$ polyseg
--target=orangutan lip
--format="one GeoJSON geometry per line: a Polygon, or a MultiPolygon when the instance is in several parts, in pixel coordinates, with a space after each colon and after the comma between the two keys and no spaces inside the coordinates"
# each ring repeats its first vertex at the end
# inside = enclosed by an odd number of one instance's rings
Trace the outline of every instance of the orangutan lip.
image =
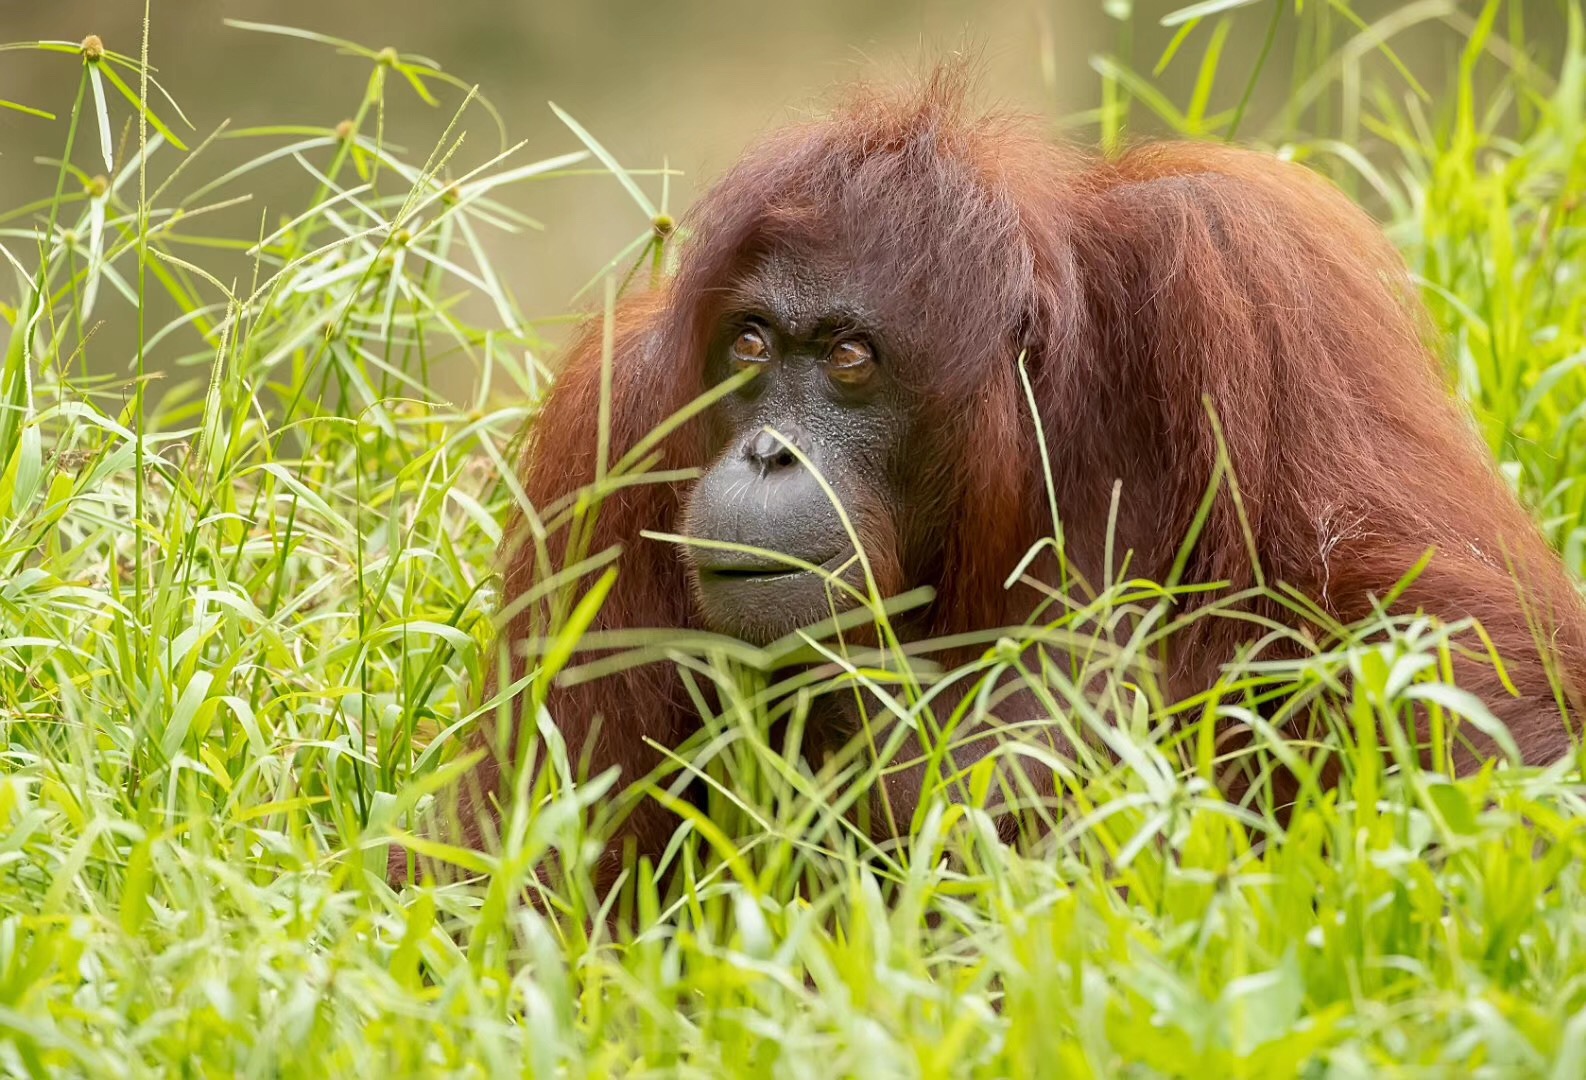
{"type": "MultiPolygon", "coordinates": [[[[713,579],[723,581],[767,581],[793,578],[813,572],[800,567],[790,567],[785,563],[747,558],[742,561],[699,568],[699,574],[702,579],[713,579]]],[[[839,560],[838,555],[824,560],[811,560],[811,564],[819,570],[831,570],[839,560]]]]}
{"type": "Polygon", "coordinates": [[[761,580],[792,577],[807,572],[797,568],[792,569],[782,568],[775,569],[740,567],[720,567],[701,570],[701,576],[726,580],[761,580]]]}

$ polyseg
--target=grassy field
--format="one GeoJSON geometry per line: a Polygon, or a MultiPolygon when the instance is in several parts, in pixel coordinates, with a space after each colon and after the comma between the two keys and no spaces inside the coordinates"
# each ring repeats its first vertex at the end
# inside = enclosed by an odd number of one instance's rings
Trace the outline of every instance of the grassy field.
{"type": "MultiPolygon", "coordinates": [[[[516,187],[581,172],[609,184],[610,155],[572,122],[573,154],[535,162],[505,139],[490,108],[429,60],[302,36],[288,45],[307,64],[342,46],[368,62],[343,127],[191,131],[139,62],[92,41],[8,46],[47,53],[78,91],[49,187],[0,209],[0,399],[0,1073],[95,1076],[713,1075],[841,1076],[1586,1076],[1586,807],[1575,761],[1542,772],[1502,764],[1458,782],[1400,766],[1409,703],[1489,719],[1437,678],[1450,628],[1416,618],[1344,629],[1336,646],[1300,664],[1238,664],[1200,712],[1166,717],[1118,670],[1082,697],[1052,671],[1025,672],[1070,725],[1105,734],[1115,754],[1063,768],[1064,807],[1046,809],[1047,840],[1018,850],[1001,843],[974,802],[925,814],[905,847],[879,850],[844,826],[839,808],[874,771],[812,771],[767,744],[767,677],[723,648],[679,657],[734,692],[678,766],[705,779],[710,803],[681,827],[662,878],[638,866],[625,898],[633,930],[592,932],[585,866],[600,845],[577,810],[611,803],[601,781],[518,810],[476,881],[395,893],[381,880],[388,843],[455,770],[486,663],[513,442],[549,375],[544,347],[487,255],[486,236],[532,226],[512,205],[516,187]],[[1319,742],[1344,765],[1337,791],[1308,790],[1283,822],[1262,795],[1232,806],[1205,782],[1211,719],[1219,712],[1259,726],[1254,699],[1327,717],[1319,742]],[[285,216],[237,208],[266,169],[308,177],[308,198],[285,216]],[[383,139],[388,110],[422,109],[438,101],[435,149],[401,152],[383,139]],[[520,901],[535,862],[554,850],[574,871],[549,917],[520,901]],[[464,365],[478,375],[472,400],[444,401],[432,374],[464,365]]],[[[1586,206],[1586,34],[1573,4],[1566,39],[1531,42],[1520,5],[1416,4],[1367,27],[1340,6],[1195,4],[1169,57],[1133,57],[1125,22],[1116,54],[1096,61],[1104,105],[1076,122],[1086,139],[1148,128],[1272,145],[1329,173],[1380,215],[1422,284],[1453,375],[1496,455],[1574,571],[1586,570],[1586,206]],[[1288,108],[1247,109],[1249,65],[1223,59],[1230,34],[1260,39],[1271,27],[1300,41],[1288,108]],[[1421,22],[1459,43],[1447,71],[1409,72],[1383,49],[1421,22]],[[1189,100],[1168,100],[1152,70],[1200,71],[1189,100]]],[[[1126,581],[1046,633],[1094,634],[1122,609],[1154,610],[1154,591],[1126,581]]],[[[613,258],[614,277],[648,278],[671,242],[656,229],[613,258]]],[[[647,206],[664,180],[638,171],[622,179],[647,206]]],[[[1157,610],[1131,648],[1171,628],[1157,610]]],[[[1255,753],[1287,761],[1284,743],[1265,737],[1255,753]]],[[[1009,663],[998,646],[969,675],[1009,663]]]]}

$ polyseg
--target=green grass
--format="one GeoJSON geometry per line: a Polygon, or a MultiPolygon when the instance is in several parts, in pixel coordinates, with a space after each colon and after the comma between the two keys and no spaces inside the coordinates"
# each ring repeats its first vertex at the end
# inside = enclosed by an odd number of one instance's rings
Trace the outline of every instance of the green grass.
{"type": "MultiPolygon", "coordinates": [[[[1586,809],[1574,761],[1544,771],[1502,766],[1458,783],[1401,766],[1408,701],[1463,705],[1435,680],[1451,628],[1413,619],[1344,629],[1335,649],[1285,668],[1243,662],[1199,709],[1169,717],[1127,664],[1171,625],[1158,610],[1132,639],[1095,651],[1082,695],[1065,672],[1036,666],[1023,676],[1072,728],[1108,739],[1116,758],[1060,762],[1064,805],[1039,811],[1050,838],[1021,848],[999,843],[982,810],[989,775],[970,776],[968,804],[933,803],[901,849],[878,849],[846,827],[841,808],[876,778],[861,757],[815,769],[767,742],[768,724],[803,704],[770,705],[754,651],[673,642],[678,661],[728,690],[726,707],[676,763],[711,793],[678,833],[661,879],[637,866],[620,901],[634,930],[606,931],[582,869],[600,845],[577,810],[612,805],[601,784],[519,805],[476,881],[393,893],[381,880],[386,843],[455,770],[486,666],[512,444],[548,375],[542,342],[484,253],[487,233],[533,227],[511,205],[511,185],[614,168],[611,157],[570,120],[567,155],[534,162],[507,141],[492,110],[429,61],[308,36],[281,45],[290,62],[319,63],[338,45],[370,71],[347,130],[286,127],[192,133],[131,56],[84,57],[75,43],[25,43],[80,88],[47,186],[0,213],[6,335],[0,409],[0,1072],[18,1075],[383,1075],[1174,1076],[1586,1076],[1586,809]],[[1261,792],[1237,807],[1210,788],[1212,717],[1245,716],[1256,697],[1326,717],[1313,749],[1342,763],[1341,787],[1307,792],[1286,822],[1261,792]],[[383,140],[387,114],[440,99],[435,150],[406,156],[383,140]],[[266,169],[308,178],[302,206],[279,218],[239,202],[266,169]],[[573,871],[546,915],[521,901],[534,863],[554,850],[573,871]],[[432,376],[464,365],[477,376],[470,401],[444,401],[432,376]],[[493,149],[462,165],[461,133],[493,149]]],[[[1520,5],[1446,14],[1438,30],[1464,44],[1424,97],[1368,34],[1411,26],[1403,13],[1361,30],[1341,5],[1277,6],[1272,25],[1297,43],[1292,106],[1263,112],[1248,89],[1258,48],[1225,55],[1227,40],[1264,40],[1268,11],[1211,2],[1174,43],[1169,72],[1199,65],[1189,100],[1175,106],[1134,53],[1141,28],[1122,22],[1118,52],[1100,60],[1102,109],[1079,120],[1109,143],[1142,126],[1262,140],[1331,172],[1382,216],[1422,283],[1456,377],[1494,451],[1574,571],[1586,565],[1586,278],[1586,41],[1574,6],[1567,41],[1529,42],[1520,5]]],[[[1125,580],[1061,622],[1024,633],[1090,639],[1120,611],[1154,612],[1157,592],[1125,580]]],[[[658,228],[612,259],[618,280],[656,272],[671,240],[658,228]]],[[[652,218],[666,213],[665,178],[633,170],[621,178],[652,218]]],[[[1016,660],[1005,642],[957,678],[975,679],[1016,660]]],[[[1289,753],[1264,735],[1250,754],[1257,768],[1289,753]]]]}

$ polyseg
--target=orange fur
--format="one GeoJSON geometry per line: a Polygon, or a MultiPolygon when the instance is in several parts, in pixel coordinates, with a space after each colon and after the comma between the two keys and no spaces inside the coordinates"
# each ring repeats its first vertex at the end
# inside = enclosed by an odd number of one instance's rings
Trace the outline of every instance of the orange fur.
{"type": "MultiPolygon", "coordinates": [[[[952,78],[939,77],[918,94],[864,97],[834,117],[776,133],[719,182],[695,211],[680,274],[657,292],[622,303],[617,324],[610,405],[613,460],[703,390],[703,347],[720,295],[757,252],[776,245],[836,252],[858,281],[916,331],[920,345],[905,378],[938,434],[916,457],[940,494],[947,544],[934,558],[910,566],[908,535],[883,560],[899,586],[935,585],[939,595],[921,632],[934,635],[1017,623],[1030,611],[1031,593],[1001,584],[1023,553],[1051,529],[1044,478],[1017,362],[1022,354],[1048,445],[1069,559],[1092,580],[1099,580],[1113,482],[1122,481],[1117,543],[1139,577],[1165,576],[1212,475],[1219,449],[1202,398],[1220,415],[1256,552],[1268,580],[1291,583],[1343,621],[1362,617],[1433,546],[1438,554],[1398,607],[1483,621],[1520,693],[1511,697],[1487,666],[1464,663],[1460,675],[1510,726],[1529,759],[1551,761],[1570,747],[1544,657],[1535,646],[1517,584],[1525,588],[1572,697],[1579,689],[1586,617],[1574,585],[1499,477],[1441,376],[1406,269],[1370,219],[1319,176],[1260,153],[1209,145],[1149,144],[1107,161],[1049,144],[1016,121],[968,116],[952,78]]],[[[592,773],[615,765],[631,780],[658,762],[646,739],[673,746],[699,724],[673,670],[655,663],[574,687],[552,687],[547,705],[574,758],[587,753],[592,773]]],[[[626,487],[603,501],[588,551],[621,546],[620,574],[595,623],[597,629],[695,626],[683,565],[673,550],[638,534],[675,529],[685,484],[626,487]]],[[[602,350],[598,317],[571,351],[537,418],[521,476],[530,502],[542,512],[594,480],[602,350]]],[[[1245,532],[1226,490],[1217,499],[1186,570],[1189,582],[1254,583],[1245,532]]],[[[1207,687],[1250,631],[1235,620],[1205,620],[1175,656],[1174,686],[1187,693],[1207,687]]],[[[508,528],[518,545],[506,563],[505,596],[522,597],[560,563],[565,534],[538,553],[521,513],[508,528]]],[[[674,823],[662,806],[645,800],[625,828],[642,851],[659,851],[674,823]]],[[[665,440],[656,468],[702,467],[711,453],[695,424],[665,440]]],[[[548,617],[547,603],[533,603],[504,624],[504,641],[532,638],[548,617]]],[[[477,789],[495,790],[498,769],[487,760],[477,789]]]]}

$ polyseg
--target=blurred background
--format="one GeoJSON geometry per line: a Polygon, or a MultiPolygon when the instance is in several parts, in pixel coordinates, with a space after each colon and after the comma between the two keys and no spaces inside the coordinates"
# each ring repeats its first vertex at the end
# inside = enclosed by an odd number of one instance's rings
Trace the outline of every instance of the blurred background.
{"type": "MultiPolygon", "coordinates": [[[[1190,101],[1209,36],[1203,28],[1164,72],[1151,71],[1178,28],[1160,23],[1187,0],[804,0],[766,5],[743,0],[688,4],[625,0],[574,3],[402,0],[153,0],[151,63],[193,125],[189,146],[227,119],[235,127],[268,122],[331,126],[351,114],[368,78],[370,62],[314,43],[228,27],[226,17],[288,25],[426,57],[483,92],[504,115],[509,137],[528,141],[508,164],[528,162],[580,147],[546,103],[555,100],[630,168],[675,167],[669,210],[678,212],[759,133],[828,102],[845,82],[903,76],[944,55],[966,50],[978,57],[984,101],[1047,116],[1055,130],[1094,140],[1107,56],[1130,63],[1175,102],[1190,101]]],[[[576,291],[646,225],[646,217],[612,177],[588,176],[516,186],[506,198],[545,229],[491,240],[492,256],[523,310],[553,342],[576,291]]],[[[1475,5],[1442,0],[1352,4],[1330,44],[1346,76],[1303,105],[1313,118],[1339,117],[1379,73],[1390,93],[1410,93],[1396,67],[1372,49],[1346,45],[1362,24],[1375,26],[1436,101],[1436,87],[1453,66],[1475,5]]],[[[0,206],[49,196],[56,174],[46,159],[61,147],[80,63],[75,56],[0,52],[0,97],[56,113],[54,122],[0,109],[0,206]]],[[[1264,124],[1293,104],[1297,51],[1312,47],[1293,35],[1294,18],[1268,25],[1273,1],[1214,3],[1217,15],[1233,14],[1207,108],[1229,110],[1246,94],[1246,75],[1259,68],[1240,137],[1259,142],[1264,124]]],[[[75,43],[92,32],[123,53],[138,53],[143,4],[134,0],[0,0],[0,43],[50,38],[75,43]]],[[[438,85],[439,107],[430,107],[398,85],[389,94],[386,136],[421,163],[441,136],[463,96],[438,85]]],[[[291,165],[248,175],[243,236],[300,208],[310,178],[291,165]]],[[[463,117],[469,140],[456,165],[484,160],[500,146],[495,124],[475,106],[463,117]]],[[[1561,4],[1521,5],[1531,42],[1562,34],[1561,4]]],[[[1147,135],[1161,125],[1137,101],[1125,133],[1147,135]]],[[[227,159],[223,146],[205,154],[202,175],[216,175],[227,159]]],[[[78,163],[93,172],[92,136],[79,142],[78,163]]],[[[1369,151],[1370,131],[1339,133],[1369,151]]],[[[133,110],[112,98],[112,113],[133,122],[133,110]]],[[[660,181],[642,181],[658,202],[660,181]]],[[[102,340],[123,340],[113,325],[102,340]]]]}

